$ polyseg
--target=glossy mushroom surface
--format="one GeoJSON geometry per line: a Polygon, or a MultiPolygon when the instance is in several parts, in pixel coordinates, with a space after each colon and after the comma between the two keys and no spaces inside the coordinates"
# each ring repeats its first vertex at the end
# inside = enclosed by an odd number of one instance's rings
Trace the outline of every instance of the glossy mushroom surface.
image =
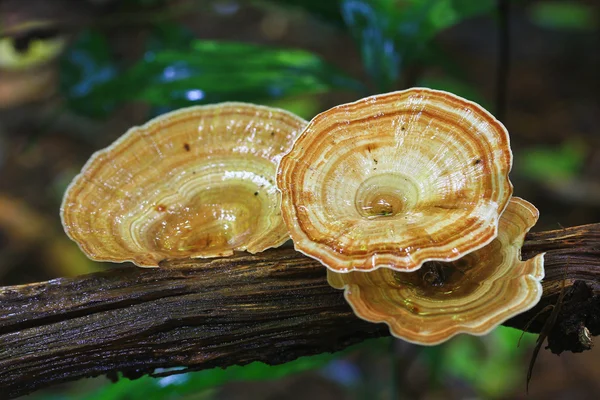
{"type": "Polygon", "coordinates": [[[282,213],[297,250],[320,261],[333,271],[373,270],[382,267],[412,272],[429,260],[452,261],[489,243],[496,235],[498,220],[513,192],[508,176],[513,161],[507,130],[493,116],[478,105],[447,92],[417,88],[374,96],[332,108],[316,116],[299,137],[290,152],[283,157],[278,170],[278,186],[282,192],[282,213]]]}
{"type": "Polygon", "coordinates": [[[139,127],[133,128],[109,147],[94,154],[68,188],[61,207],[61,216],[66,233],[94,260],[119,262],[132,261],[140,266],[155,266],[163,259],[225,256],[243,250],[254,253],[280,245],[290,238],[281,217],[280,197],[275,180],[276,167],[282,155],[290,149],[294,140],[307,123],[300,118],[283,110],[243,103],[223,103],[215,105],[191,107],[160,116],[139,127]]]}
{"type": "Polygon", "coordinates": [[[484,335],[506,320],[531,308],[538,303],[542,294],[541,280],[544,276],[543,253],[526,261],[520,261],[520,251],[526,234],[538,219],[538,211],[533,205],[520,198],[512,198],[500,220],[498,236],[490,244],[451,263],[428,262],[418,271],[407,273],[384,268],[369,272],[336,273],[328,270],[328,281],[334,288],[345,289],[345,297],[357,316],[367,321],[387,323],[393,336],[418,344],[429,345],[438,344],[459,333],[484,335]]]}

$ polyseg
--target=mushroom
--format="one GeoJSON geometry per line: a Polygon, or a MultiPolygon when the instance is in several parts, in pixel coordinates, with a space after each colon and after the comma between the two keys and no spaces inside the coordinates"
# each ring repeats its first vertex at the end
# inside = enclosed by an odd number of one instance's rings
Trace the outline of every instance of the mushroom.
{"type": "Polygon", "coordinates": [[[331,270],[345,272],[356,270],[368,271],[383,267],[412,272],[429,260],[452,261],[486,245],[496,237],[498,220],[512,193],[512,186],[508,178],[512,162],[508,133],[502,124],[480,106],[450,93],[421,88],[373,96],[335,107],[316,116],[298,138],[290,152],[283,157],[278,169],[278,186],[282,192],[282,213],[297,250],[320,261],[331,270]]]}
{"type": "Polygon", "coordinates": [[[370,322],[386,322],[393,336],[421,345],[436,345],[459,333],[468,333],[474,335],[484,335],[506,320],[535,306],[541,298],[542,292],[541,280],[544,276],[543,253],[525,261],[520,261],[520,251],[526,234],[538,219],[538,211],[533,205],[522,199],[513,197],[500,220],[498,236],[486,246],[450,263],[428,262],[418,271],[407,273],[384,268],[369,272],[336,273],[328,270],[328,282],[335,288],[345,290],[345,297],[357,316],[370,322]]]}
{"type": "Polygon", "coordinates": [[[139,266],[157,266],[162,259],[211,257],[231,255],[235,251],[259,252],[282,244],[290,237],[281,217],[280,197],[275,180],[276,167],[282,155],[291,148],[293,142],[307,122],[284,110],[242,103],[224,103],[215,105],[190,107],[160,116],[139,127],[134,127],[110,146],[94,154],[68,188],[61,207],[61,218],[66,232],[92,260],[117,262],[132,261],[139,266]]]}

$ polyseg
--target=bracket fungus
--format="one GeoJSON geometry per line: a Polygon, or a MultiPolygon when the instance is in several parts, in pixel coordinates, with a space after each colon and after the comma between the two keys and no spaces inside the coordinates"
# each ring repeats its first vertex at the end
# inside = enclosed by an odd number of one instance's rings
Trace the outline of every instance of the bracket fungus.
{"type": "Polygon", "coordinates": [[[538,219],[538,211],[533,205],[520,198],[512,198],[500,220],[498,237],[486,246],[450,263],[434,262],[426,264],[418,271],[407,273],[384,268],[369,272],[336,273],[328,270],[328,281],[334,288],[345,289],[345,297],[358,317],[371,322],[385,322],[394,336],[416,344],[431,345],[438,344],[459,333],[484,335],[506,320],[531,308],[537,304],[542,294],[541,280],[544,276],[543,253],[525,261],[520,261],[520,252],[525,235],[538,219]]]}
{"type": "Polygon", "coordinates": [[[279,193],[275,183],[277,165],[282,155],[291,148],[293,141],[306,125],[306,121],[284,110],[242,103],[223,103],[214,105],[190,107],[160,116],[139,127],[134,127],[109,147],[94,154],[68,188],[61,207],[61,218],[66,232],[91,259],[102,261],[132,261],[140,266],[157,266],[162,259],[212,257],[230,255],[235,251],[259,252],[282,244],[290,237],[281,217],[279,193]]]}
{"type": "Polygon", "coordinates": [[[373,96],[335,107],[316,116],[297,139],[291,151],[283,157],[278,169],[278,186],[282,192],[282,213],[297,250],[320,261],[331,270],[345,272],[356,270],[368,271],[383,267],[404,271],[416,271],[426,260],[453,261],[490,243],[497,234],[498,220],[513,192],[508,176],[512,163],[508,133],[502,124],[479,105],[447,92],[421,88],[406,90],[373,96]]]}

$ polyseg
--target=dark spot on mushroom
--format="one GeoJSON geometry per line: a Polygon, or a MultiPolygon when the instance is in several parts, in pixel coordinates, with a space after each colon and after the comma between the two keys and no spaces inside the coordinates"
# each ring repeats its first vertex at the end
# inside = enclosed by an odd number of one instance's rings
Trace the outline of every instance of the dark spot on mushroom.
{"type": "Polygon", "coordinates": [[[190,145],[188,143],[184,143],[184,148],[188,153],[190,150],[190,145]]]}
{"type": "Polygon", "coordinates": [[[374,163],[377,164],[378,164],[378,160],[377,159],[373,159],[374,163]]]}
{"type": "Polygon", "coordinates": [[[165,205],[161,204],[160,204],[155,207],[156,211],[161,212],[165,212],[167,208],[165,205]]]}
{"type": "Polygon", "coordinates": [[[271,136],[274,136],[275,135],[275,131],[271,131],[271,136]]]}
{"type": "Polygon", "coordinates": [[[404,127],[403,125],[401,128],[402,131],[405,131],[406,129],[405,125],[404,127]]]}
{"type": "Polygon", "coordinates": [[[480,159],[476,159],[478,160],[475,160],[473,165],[477,165],[481,163],[483,161],[480,159]]]}
{"type": "Polygon", "coordinates": [[[254,192],[254,194],[256,197],[259,193],[260,192],[254,192]]]}

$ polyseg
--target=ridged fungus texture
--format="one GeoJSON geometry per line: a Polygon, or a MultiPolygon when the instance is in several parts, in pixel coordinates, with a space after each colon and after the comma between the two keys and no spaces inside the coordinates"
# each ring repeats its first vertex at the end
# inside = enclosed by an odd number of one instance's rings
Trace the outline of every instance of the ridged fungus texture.
{"type": "Polygon", "coordinates": [[[479,105],[447,92],[421,88],[372,96],[335,107],[316,116],[297,139],[292,149],[282,159],[278,169],[278,186],[282,193],[282,213],[297,250],[320,261],[332,271],[347,272],[355,270],[370,271],[383,267],[404,271],[415,271],[426,261],[453,261],[488,244],[496,237],[498,221],[512,194],[512,186],[508,178],[512,163],[508,132],[501,123],[479,105]]]}
{"type": "Polygon", "coordinates": [[[284,110],[242,103],[223,103],[214,105],[186,108],[160,116],[139,127],[134,127],[109,147],[94,154],[68,188],[61,207],[61,218],[66,232],[91,259],[118,262],[131,261],[140,266],[156,266],[164,259],[211,257],[231,255],[235,251],[259,252],[282,244],[289,239],[288,231],[281,217],[280,194],[276,186],[276,168],[283,154],[289,151],[295,139],[306,125],[306,121],[284,110]]]}

